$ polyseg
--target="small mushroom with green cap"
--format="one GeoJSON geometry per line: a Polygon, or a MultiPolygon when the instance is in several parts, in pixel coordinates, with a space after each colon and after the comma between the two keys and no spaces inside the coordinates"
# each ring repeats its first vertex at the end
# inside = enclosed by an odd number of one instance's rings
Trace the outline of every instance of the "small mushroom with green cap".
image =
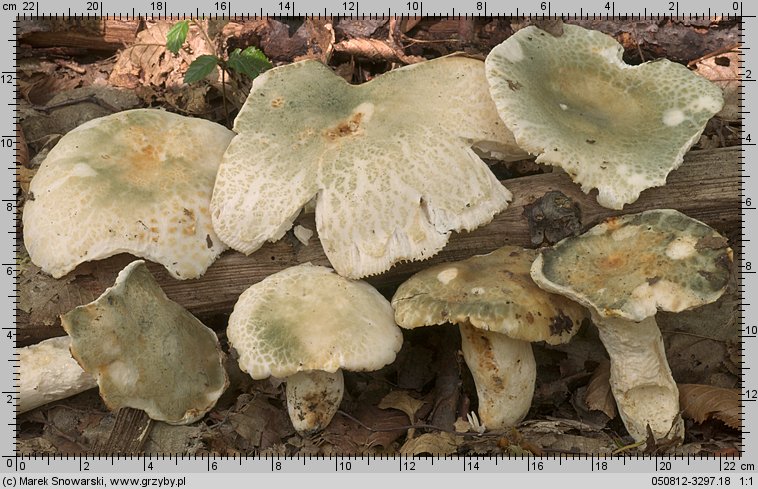
{"type": "Polygon", "coordinates": [[[600,32],[566,24],[558,37],[532,26],[520,30],[492,50],[486,60],[486,74],[498,112],[522,148],[538,156],[536,162],[562,167],[586,194],[594,188],[598,189],[598,204],[615,210],[635,201],[643,190],[665,184],[667,175],[682,163],[684,154],[699,138],[708,120],[723,107],[723,96],[719,87],[689,71],[685,66],[664,59],[631,66],[622,61],[623,47],[611,37],[600,32]]]}
{"type": "Polygon", "coordinates": [[[535,282],[545,290],[565,296],[589,308],[611,362],[610,382],[620,415],[629,433],[638,441],[646,440],[648,425],[656,438],[683,439],[684,427],[679,412],[679,395],[667,361],[662,338],[654,316],[658,310],[677,312],[715,302],[724,293],[731,273],[732,253],[725,238],[705,224],[674,210],[665,209],[648,211],[609,219],[580,236],[567,238],[550,248],[543,249],[532,266],[531,275],[535,282]]]}
{"type": "Polygon", "coordinates": [[[280,240],[305,205],[316,197],[316,227],[326,255],[337,273],[353,279],[382,273],[399,261],[428,259],[444,247],[453,231],[471,230],[491,221],[494,215],[506,208],[512,196],[488,168],[481,155],[507,160],[521,159],[527,154],[516,145],[511,134],[504,126],[489,95],[483,61],[456,55],[411,65],[383,74],[364,84],[352,86],[326,66],[312,59],[275,68],[255,79],[252,90],[234,123],[235,136],[224,156],[213,193],[211,212],[215,232],[232,248],[250,255],[268,241],[280,240]]]}
{"type": "Polygon", "coordinates": [[[397,323],[402,327],[411,329],[422,326],[451,323],[460,325],[464,358],[475,381],[479,404],[479,419],[488,429],[497,429],[515,425],[525,417],[531,405],[536,377],[536,366],[530,342],[542,341],[553,344],[565,343],[575,334],[588,315],[583,307],[558,295],[545,292],[535,285],[528,273],[538,251],[507,246],[486,255],[478,255],[462,261],[436,265],[414,275],[399,287],[392,300],[397,323]]]}
{"type": "Polygon", "coordinates": [[[221,158],[234,133],[211,121],[182,116],[155,109],[139,109],[121,112],[89,121],[66,134],[49,153],[30,184],[30,196],[24,207],[23,218],[24,243],[33,262],[56,279],[61,277],[83,262],[101,259],[124,252],[163,264],[174,279],[198,278],[226,248],[213,230],[209,210],[211,195],[221,158]]]}
{"type": "Polygon", "coordinates": [[[178,304],[168,299],[146,267],[144,261],[138,260],[127,265],[119,274],[114,285],[108,289],[94,302],[76,308],[61,316],[62,325],[71,338],[71,353],[84,370],[96,378],[103,401],[112,410],[127,407],[144,410],[150,418],[172,424],[187,424],[198,420],[213,407],[228,385],[228,378],[223,365],[224,356],[215,333],[178,304]]]}
{"type": "Polygon", "coordinates": [[[273,376],[285,380],[288,412],[296,431],[305,435],[324,429],[338,410],[344,389],[342,369],[353,371],[370,371],[377,370],[393,361],[402,344],[402,335],[393,318],[393,311],[388,301],[366,282],[345,279],[326,267],[303,264],[276,273],[247,289],[239,298],[230,317],[227,332],[228,339],[238,354],[240,368],[257,380],[273,376]]]}

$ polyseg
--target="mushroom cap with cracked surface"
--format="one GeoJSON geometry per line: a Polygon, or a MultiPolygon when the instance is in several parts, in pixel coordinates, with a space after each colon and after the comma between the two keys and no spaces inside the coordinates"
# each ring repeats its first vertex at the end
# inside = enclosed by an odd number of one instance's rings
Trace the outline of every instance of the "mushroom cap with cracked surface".
{"type": "Polygon", "coordinates": [[[725,238],[709,226],[675,210],[663,209],[611,218],[592,228],[581,236],[566,238],[551,248],[544,248],[533,264],[531,274],[534,281],[546,290],[566,296],[594,310],[602,317],[616,317],[638,322],[653,315],[659,310],[677,312],[714,302],[724,293],[731,273],[733,254],[725,238]]]}
{"type": "Polygon", "coordinates": [[[112,410],[127,407],[144,410],[150,418],[172,424],[187,424],[198,420],[213,407],[228,385],[228,378],[223,365],[224,356],[215,333],[183,308],[166,297],[141,259],[128,264],[119,274],[114,285],[108,289],[94,302],[76,308],[61,316],[62,325],[71,338],[71,353],[84,370],[96,378],[103,401],[112,410]]]}
{"type": "Polygon", "coordinates": [[[25,204],[23,216],[24,241],[33,262],[55,278],[61,277],[83,262],[95,260],[126,252],[160,263],[177,279],[198,278],[226,247],[213,231],[209,211],[210,200],[219,164],[233,133],[219,124],[153,109],[138,109],[121,112],[87,122],[66,134],[50,152],[31,182],[29,199],[25,204]]]}
{"type": "Polygon", "coordinates": [[[272,275],[247,289],[239,298],[230,317],[227,333],[230,342],[239,355],[239,366],[256,380],[273,376],[283,378],[302,371],[320,370],[330,372],[342,369],[353,371],[373,371],[391,363],[402,345],[402,335],[393,318],[393,311],[388,301],[366,282],[347,279],[338,275],[330,268],[308,264],[288,268],[272,275]]]}
{"type": "Polygon", "coordinates": [[[470,230],[490,221],[495,214],[506,208],[511,197],[479,155],[485,153],[501,159],[521,159],[527,154],[515,145],[512,134],[505,128],[489,95],[483,61],[460,56],[449,56],[396,69],[358,86],[351,85],[314,59],[274,68],[258,77],[234,124],[237,134],[226,152],[218,174],[211,205],[213,225],[222,240],[235,250],[250,254],[267,242],[280,239],[306,204],[316,196],[316,225],[323,248],[336,272],[355,279],[384,272],[401,260],[426,260],[444,247],[452,231],[470,230]]]}
{"type": "Polygon", "coordinates": [[[538,157],[537,162],[562,167],[585,193],[597,187],[599,204],[616,210],[635,201],[643,190],[665,184],[667,175],[682,163],[684,154],[698,139],[708,120],[723,107],[723,96],[720,88],[679,64],[663,59],[632,66],[622,62],[623,47],[607,34],[565,24],[563,35],[556,37],[533,26],[522,29],[493,49],[486,59],[486,71],[493,98],[501,116],[521,147],[538,157]]]}
{"type": "Polygon", "coordinates": [[[417,273],[399,287],[392,300],[396,320],[401,327],[412,328],[429,325],[469,322],[477,328],[504,334],[514,339],[533,342],[544,341],[550,344],[565,343],[575,334],[588,315],[583,307],[559,295],[545,292],[532,281],[529,273],[531,265],[538,251],[511,246],[507,246],[485,255],[477,255],[465,260],[437,265],[417,273]]]}

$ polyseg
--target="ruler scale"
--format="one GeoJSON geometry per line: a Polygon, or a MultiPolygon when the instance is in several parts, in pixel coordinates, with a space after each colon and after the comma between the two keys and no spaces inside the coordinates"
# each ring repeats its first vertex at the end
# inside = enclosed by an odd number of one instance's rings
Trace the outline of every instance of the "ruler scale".
{"type": "MultiPolygon", "coordinates": [[[[432,476],[480,474],[511,483],[532,481],[590,485],[600,484],[699,485],[746,487],[758,485],[758,325],[758,300],[750,295],[756,288],[758,260],[758,175],[753,175],[758,153],[758,127],[753,107],[758,101],[754,73],[758,73],[755,50],[758,33],[758,5],[737,1],[611,1],[533,0],[508,4],[492,1],[404,1],[266,0],[261,2],[177,0],[152,1],[78,0],[63,3],[50,0],[0,2],[0,28],[5,36],[1,42],[0,100],[4,101],[0,123],[0,149],[6,163],[0,170],[5,172],[1,185],[0,225],[6,230],[0,239],[0,310],[4,312],[0,340],[0,353],[9,366],[0,372],[1,405],[0,448],[3,487],[17,487],[25,485],[75,485],[87,479],[96,486],[172,486],[205,487],[210,484],[243,482],[249,484],[269,474],[279,477],[259,480],[275,481],[288,474],[332,474],[332,480],[345,481],[334,474],[348,473],[382,475],[411,473],[432,476]],[[622,17],[645,19],[699,19],[717,17],[740,20],[741,60],[740,108],[742,116],[741,155],[742,193],[742,256],[735,257],[741,297],[743,436],[740,456],[715,457],[650,455],[610,456],[582,455],[529,457],[517,456],[428,457],[339,455],[310,457],[246,456],[81,456],[51,455],[23,456],[16,454],[17,361],[13,320],[19,298],[16,258],[16,244],[18,152],[14,142],[16,137],[18,85],[16,78],[18,40],[16,34],[19,21],[37,16],[68,17],[92,17],[181,19],[190,18],[249,18],[301,16],[361,18],[437,16],[521,16],[537,18],[561,16],[600,20],[622,17]]],[[[443,483],[459,479],[433,478],[443,483]]]]}

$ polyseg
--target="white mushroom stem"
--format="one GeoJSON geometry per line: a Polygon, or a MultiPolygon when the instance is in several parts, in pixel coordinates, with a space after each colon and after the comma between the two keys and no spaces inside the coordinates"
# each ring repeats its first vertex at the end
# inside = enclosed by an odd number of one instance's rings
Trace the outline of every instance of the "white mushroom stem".
{"type": "Polygon", "coordinates": [[[481,424],[490,429],[498,429],[513,426],[524,419],[530,407],[534,391],[536,376],[536,366],[530,342],[511,339],[507,335],[478,329],[467,323],[460,323],[463,356],[475,382],[478,398],[478,413],[481,424]]]}
{"type": "Polygon", "coordinates": [[[328,425],[340,406],[344,391],[344,381],[342,371],[338,370],[333,373],[315,370],[304,372],[299,372],[286,378],[286,392],[288,413],[296,431],[302,435],[310,435],[323,429],[328,425]]]}
{"type": "Polygon", "coordinates": [[[45,340],[37,344],[19,349],[20,372],[18,410],[22,413],[50,402],[66,398],[97,386],[96,379],[84,371],[72,357],[69,350],[71,342],[70,337],[64,336],[45,340]]]}
{"type": "Polygon", "coordinates": [[[610,382],[612,392],[616,400],[621,418],[629,433],[639,442],[647,439],[647,426],[649,425],[656,439],[684,438],[684,426],[679,411],[679,394],[667,361],[662,337],[654,317],[648,318],[639,323],[619,318],[602,318],[593,310],[592,317],[598,329],[600,338],[610,357],[610,382]]]}

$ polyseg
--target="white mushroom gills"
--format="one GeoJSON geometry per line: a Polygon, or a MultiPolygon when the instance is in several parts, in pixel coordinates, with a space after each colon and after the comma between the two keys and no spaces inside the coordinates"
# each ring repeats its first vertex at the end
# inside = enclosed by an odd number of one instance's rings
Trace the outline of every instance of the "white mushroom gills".
{"type": "Polygon", "coordinates": [[[464,358],[476,385],[478,401],[478,413],[481,424],[490,430],[514,426],[524,419],[529,411],[536,381],[536,365],[530,342],[511,339],[507,335],[478,329],[467,323],[460,323],[461,345],[464,358]]]}
{"type": "Polygon", "coordinates": [[[598,329],[600,338],[609,354],[611,363],[610,384],[621,417],[627,429],[634,439],[639,441],[647,439],[648,424],[656,438],[683,439],[684,433],[684,424],[679,412],[679,394],[666,358],[663,340],[654,315],[638,323],[621,318],[603,318],[592,310],[592,318],[598,329]]]}
{"type": "Polygon", "coordinates": [[[34,345],[19,349],[19,370],[20,376],[19,385],[18,412],[23,413],[48,403],[69,397],[93,388],[97,386],[95,378],[84,371],[72,357],[69,350],[71,339],[67,336],[48,339],[34,345]]]}
{"type": "Polygon", "coordinates": [[[318,370],[299,372],[286,378],[286,389],[287,407],[290,418],[296,431],[302,435],[310,435],[326,428],[338,410],[344,393],[344,379],[341,369],[333,373],[318,370]]]}

